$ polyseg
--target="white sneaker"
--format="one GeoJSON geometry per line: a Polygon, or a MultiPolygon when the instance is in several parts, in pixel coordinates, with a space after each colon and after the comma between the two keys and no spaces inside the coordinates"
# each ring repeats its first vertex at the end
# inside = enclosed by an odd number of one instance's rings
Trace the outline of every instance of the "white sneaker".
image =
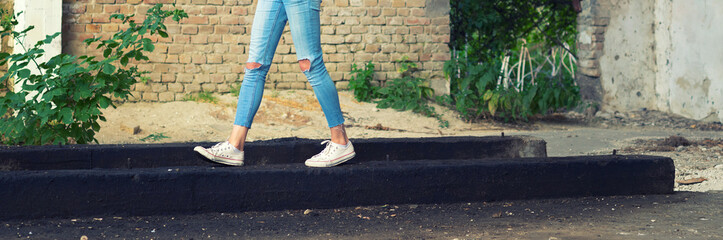
{"type": "Polygon", "coordinates": [[[334,143],[329,140],[321,142],[327,146],[318,154],[317,154],[305,161],[306,166],[313,167],[330,167],[338,165],[354,157],[355,153],[353,146],[349,140],[347,145],[342,145],[334,143]]]}
{"type": "Polygon", "coordinates": [[[238,166],[242,166],[244,162],[244,152],[237,149],[233,146],[227,141],[221,142],[215,145],[210,148],[206,148],[199,146],[195,147],[194,150],[210,160],[219,163],[227,165],[238,166]]]}

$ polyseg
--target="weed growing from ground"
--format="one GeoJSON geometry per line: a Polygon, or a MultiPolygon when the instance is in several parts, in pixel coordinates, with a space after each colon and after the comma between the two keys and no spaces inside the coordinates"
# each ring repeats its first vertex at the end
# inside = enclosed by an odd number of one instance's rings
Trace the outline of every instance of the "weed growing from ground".
{"type": "Polygon", "coordinates": [[[194,93],[188,94],[182,99],[185,101],[201,102],[210,103],[217,103],[219,99],[215,96],[214,96],[212,92],[201,92],[197,93],[194,93]]]}
{"type": "Polygon", "coordinates": [[[401,111],[407,111],[407,110],[437,119],[440,127],[445,128],[449,126],[448,121],[442,119],[442,115],[436,112],[434,107],[428,105],[428,101],[435,95],[433,89],[428,86],[425,80],[414,76],[414,74],[418,69],[416,63],[409,61],[408,57],[398,60],[400,77],[387,82],[385,87],[377,87],[372,85],[374,65],[370,62],[366,65],[364,69],[358,69],[356,65],[352,65],[352,72],[353,76],[349,86],[354,93],[355,97],[360,101],[372,101],[374,98],[378,108],[391,108],[401,111]]]}
{"type": "Polygon", "coordinates": [[[140,141],[145,142],[155,142],[159,141],[163,139],[170,138],[170,137],[164,135],[164,133],[152,133],[145,137],[140,139],[140,141]]]}
{"type": "Polygon", "coordinates": [[[240,92],[241,83],[237,83],[235,84],[231,84],[230,87],[229,92],[233,95],[237,97],[239,96],[240,92]]]}
{"type": "Polygon", "coordinates": [[[351,77],[349,81],[349,88],[353,90],[354,96],[357,101],[364,102],[369,102],[374,99],[379,97],[379,92],[378,94],[379,87],[372,85],[374,71],[375,65],[370,61],[362,68],[358,68],[357,64],[352,64],[351,77]]]}

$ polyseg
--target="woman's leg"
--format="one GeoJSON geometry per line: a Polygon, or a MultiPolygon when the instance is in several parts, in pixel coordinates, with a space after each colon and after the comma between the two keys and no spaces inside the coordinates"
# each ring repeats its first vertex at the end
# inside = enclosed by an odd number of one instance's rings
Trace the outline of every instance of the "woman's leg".
{"type": "Polygon", "coordinates": [[[287,15],[282,0],[267,0],[258,2],[252,27],[249,49],[249,56],[247,62],[243,81],[240,89],[234,126],[228,140],[230,144],[242,151],[247,133],[251,126],[254,117],[259,107],[262,98],[266,76],[272,63],[275,51],[287,21],[287,15]]]}
{"type": "Polygon", "coordinates": [[[286,9],[292,36],[301,70],[307,78],[315,93],[324,113],[331,132],[331,142],[326,142],[326,147],[322,152],[305,161],[305,165],[313,167],[329,167],[338,165],[354,157],[355,153],[353,146],[348,140],[343,124],[344,120],[340,107],[337,90],[324,64],[320,41],[320,6],[321,0],[284,0],[284,5],[286,9]]]}
{"type": "Polygon", "coordinates": [[[301,70],[306,76],[315,93],[324,113],[331,132],[331,141],[344,146],[348,141],[343,124],[344,120],[340,107],[337,90],[325,66],[320,41],[320,0],[284,0],[284,5],[286,9],[292,36],[301,70]]]}
{"type": "Polygon", "coordinates": [[[228,165],[240,166],[244,164],[244,156],[243,147],[247,133],[260,104],[262,98],[266,75],[272,62],[277,45],[287,21],[286,12],[282,0],[263,0],[258,2],[251,33],[251,39],[249,47],[249,56],[239,96],[236,115],[233,128],[228,140],[217,144],[209,148],[198,146],[193,149],[212,161],[228,165]]]}

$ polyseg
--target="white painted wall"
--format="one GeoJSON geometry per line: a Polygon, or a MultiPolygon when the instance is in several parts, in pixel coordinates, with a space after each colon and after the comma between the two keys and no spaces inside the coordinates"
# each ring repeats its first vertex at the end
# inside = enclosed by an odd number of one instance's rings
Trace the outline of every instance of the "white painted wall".
{"type": "Polygon", "coordinates": [[[656,18],[662,21],[666,18],[670,20],[661,24],[662,31],[669,33],[669,40],[661,39],[659,46],[660,55],[665,57],[665,61],[660,61],[659,68],[661,85],[668,85],[669,99],[661,98],[664,102],[669,102],[669,111],[696,119],[702,119],[712,114],[723,121],[723,26],[723,1],[715,0],[699,0],[695,1],[683,0],[675,1],[659,1],[662,9],[656,18]]]}
{"type": "Polygon", "coordinates": [[[604,53],[600,58],[601,84],[605,92],[602,101],[617,110],[637,110],[641,108],[649,108],[656,102],[655,89],[656,78],[655,73],[655,57],[654,52],[655,40],[652,25],[654,18],[654,1],[626,0],[611,0],[610,21],[605,33],[604,53]]]}
{"type": "Polygon", "coordinates": [[[723,26],[723,1],[713,0],[656,0],[652,1],[626,0],[611,0],[610,21],[605,33],[604,52],[600,59],[601,81],[604,92],[603,102],[610,110],[637,110],[643,107],[670,112],[694,119],[723,120],[723,26]]]}
{"type": "MultiPolygon", "coordinates": [[[[34,46],[37,41],[45,40],[46,36],[62,31],[62,0],[15,0],[14,5],[14,9],[15,13],[24,12],[18,18],[19,23],[16,27],[15,31],[21,31],[32,25],[35,28],[29,32],[24,40],[23,45],[16,41],[13,50],[15,53],[19,53],[30,47],[34,46]]],[[[61,53],[62,48],[61,41],[61,36],[57,36],[52,43],[44,45],[45,55],[37,62],[45,62],[50,58],[61,53]]],[[[32,73],[38,73],[37,69],[31,67],[32,73]]],[[[21,86],[17,85],[13,89],[21,89],[21,86]]]]}

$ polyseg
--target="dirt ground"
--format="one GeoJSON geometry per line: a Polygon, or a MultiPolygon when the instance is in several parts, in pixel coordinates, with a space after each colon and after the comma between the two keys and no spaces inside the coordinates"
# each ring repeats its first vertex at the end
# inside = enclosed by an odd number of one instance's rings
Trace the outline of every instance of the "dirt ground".
{"type": "MultiPolygon", "coordinates": [[[[101,131],[96,135],[101,144],[144,143],[141,139],[152,134],[162,134],[168,138],[159,139],[156,143],[174,142],[223,141],[228,137],[234,120],[237,100],[235,96],[229,94],[218,96],[218,103],[208,103],[185,101],[162,103],[125,103],[116,108],[103,111],[108,121],[101,124],[101,131]],[[134,134],[130,129],[140,127],[140,133],[134,134]]],[[[427,137],[457,135],[482,135],[497,134],[502,128],[491,123],[468,124],[456,118],[453,112],[438,106],[436,108],[450,124],[450,128],[441,128],[435,119],[410,112],[401,112],[391,109],[377,109],[373,103],[359,102],[354,99],[351,92],[340,91],[340,102],[346,121],[348,136],[352,138],[427,137]],[[389,130],[376,130],[380,128],[389,130]]],[[[329,131],[323,113],[312,91],[306,90],[266,90],[260,107],[248,137],[247,141],[262,140],[284,137],[296,137],[316,139],[328,139],[329,131]]]]}

